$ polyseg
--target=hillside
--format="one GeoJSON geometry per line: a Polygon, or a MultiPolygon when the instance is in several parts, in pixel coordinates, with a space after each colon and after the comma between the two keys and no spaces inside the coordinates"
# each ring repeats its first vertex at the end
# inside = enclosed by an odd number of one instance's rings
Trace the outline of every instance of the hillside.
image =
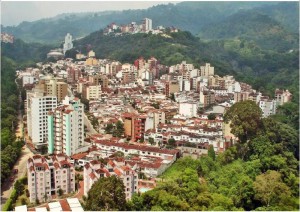
{"type": "Polygon", "coordinates": [[[298,43],[299,39],[297,34],[288,32],[283,26],[273,19],[268,16],[255,11],[241,11],[234,14],[222,21],[211,25],[200,32],[200,37],[206,39],[223,39],[242,38],[255,41],[258,45],[265,49],[273,50],[286,51],[293,49],[298,49],[298,43]]]}
{"type": "Polygon", "coordinates": [[[74,58],[77,50],[86,53],[87,49],[94,49],[98,58],[108,58],[131,63],[140,56],[148,57],[153,56],[159,59],[162,64],[169,65],[180,63],[184,60],[197,66],[206,62],[211,63],[215,68],[217,74],[222,75],[230,74],[235,76],[239,80],[250,83],[255,88],[267,94],[272,96],[276,87],[289,88],[295,95],[295,101],[298,101],[299,56],[299,52],[297,49],[291,52],[281,52],[265,50],[255,42],[244,39],[237,39],[203,42],[188,32],[171,33],[166,36],[161,35],[143,34],[126,35],[117,37],[111,36],[104,36],[101,31],[97,31],[82,39],[75,42],[75,48],[67,53],[69,56],[74,58]]]}
{"type": "MultiPolygon", "coordinates": [[[[76,13],[59,15],[53,18],[44,19],[32,22],[23,22],[15,27],[1,27],[2,32],[6,32],[15,35],[16,37],[28,42],[61,43],[67,33],[71,33],[75,39],[77,38],[85,36],[92,32],[102,29],[112,22],[115,22],[119,24],[126,24],[134,21],[138,22],[146,17],[153,19],[153,26],[155,27],[160,25],[167,26],[174,26],[191,32],[195,34],[212,23],[218,22],[242,9],[250,9],[265,6],[271,6],[278,3],[270,2],[183,2],[175,5],[173,4],[155,6],[148,9],[140,10],[127,10],[119,12],[113,11],[107,12],[85,13],[76,13]]],[[[294,16],[294,14],[286,13],[286,16],[294,16]]],[[[280,14],[285,12],[284,10],[280,14]]]]}

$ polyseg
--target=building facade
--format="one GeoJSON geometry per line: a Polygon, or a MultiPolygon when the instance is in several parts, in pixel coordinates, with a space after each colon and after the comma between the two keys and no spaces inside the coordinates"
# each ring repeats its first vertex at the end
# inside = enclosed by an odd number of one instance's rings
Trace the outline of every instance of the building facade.
{"type": "Polygon", "coordinates": [[[60,189],[62,190],[64,194],[70,193],[75,191],[75,170],[68,157],[62,154],[54,155],[49,157],[45,157],[40,155],[35,155],[31,158],[28,159],[27,164],[28,189],[30,196],[29,198],[31,203],[38,201],[43,203],[52,199],[52,195],[57,195],[60,189]]]}
{"type": "Polygon", "coordinates": [[[84,145],[84,124],[83,120],[84,110],[84,106],[78,98],[71,98],[67,96],[63,102],[63,105],[56,108],[52,111],[48,113],[48,154],[54,154],[63,153],[69,156],[77,153],[78,149],[84,145]]]}

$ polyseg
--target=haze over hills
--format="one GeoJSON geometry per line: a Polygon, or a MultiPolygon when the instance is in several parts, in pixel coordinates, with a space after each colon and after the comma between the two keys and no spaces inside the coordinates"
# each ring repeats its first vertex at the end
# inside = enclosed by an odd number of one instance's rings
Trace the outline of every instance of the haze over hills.
{"type": "Polygon", "coordinates": [[[59,15],[53,18],[39,20],[32,22],[23,22],[15,27],[1,27],[2,32],[10,33],[17,37],[22,39],[27,42],[38,42],[55,43],[62,41],[66,33],[71,33],[74,38],[82,37],[100,29],[113,22],[120,24],[126,24],[133,21],[138,22],[146,17],[153,19],[153,27],[161,25],[166,26],[174,26],[191,32],[197,34],[211,25],[219,22],[241,10],[250,10],[254,8],[264,14],[268,15],[272,18],[290,29],[296,30],[290,23],[291,20],[298,20],[298,15],[293,11],[298,8],[298,2],[287,2],[283,3],[273,2],[183,2],[175,5],[173,4],[155,6],[148,9],[140,10],[131,10],[90,13],[79,13],[59,15]]]}

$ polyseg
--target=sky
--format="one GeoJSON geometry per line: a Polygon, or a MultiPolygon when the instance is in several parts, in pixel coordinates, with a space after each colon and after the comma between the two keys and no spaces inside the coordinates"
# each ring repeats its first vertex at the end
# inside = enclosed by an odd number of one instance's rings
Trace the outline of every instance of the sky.
{"type": "Polygon", "coordinates": [[[142,1],[138,0],[132,1],[71,1],[21,1],[1,0],[1,24],[5,26],[10,26],[17,25],[24,21],[33,21],[45,18],[53,17],[59,14],[65,13],[76,12],[91,12],[113,10],[140,9],[145,9],[155,5],[161,4],[176,3],[175,1],[142,1]]]}

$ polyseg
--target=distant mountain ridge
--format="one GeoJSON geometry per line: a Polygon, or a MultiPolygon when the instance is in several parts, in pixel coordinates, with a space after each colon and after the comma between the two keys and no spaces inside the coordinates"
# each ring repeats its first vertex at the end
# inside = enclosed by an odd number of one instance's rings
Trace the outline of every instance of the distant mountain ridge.
{"type": "Polygon", "coordinates": [[[154,6],[148,9],[138,10],[111,11],[103,12],[79,13],[65,14],[59,15],[53,18],[44,19],[32,22],[24,22],[15,27],[5,27],[1,26],[2,31],[12,34],[16,37],[28,42],[32,42],[59,43],[63,41],[64,37],[67,33],[71,33],[74,38],[82,37],[87,35],[92,32],[102,29],[112,22],[120,24],[125,24],[134,21],[138,22],[146,17],[153,19],[153,27],[161,25],[166,26],[174,26],[191,32],[196,35],[202,30],[208,27],[213,23],[217,23],[234,14],[241,10],[249,10],[254,9],[261,10],[261,13],[265,13],[278,21],[280,18],[283,22],[281,24],[289,26],[286,28],[293,28],[288,20],[294,20],[298,18],[294,11],[297,10],[298,2],[292,2],[283,3],[273,2],[182,2],[180,3],[154,6]],[[292,7],[293,11],[289,12],[292,7]],[[271,12],[275,10],[277,12],[271,12]]]}

